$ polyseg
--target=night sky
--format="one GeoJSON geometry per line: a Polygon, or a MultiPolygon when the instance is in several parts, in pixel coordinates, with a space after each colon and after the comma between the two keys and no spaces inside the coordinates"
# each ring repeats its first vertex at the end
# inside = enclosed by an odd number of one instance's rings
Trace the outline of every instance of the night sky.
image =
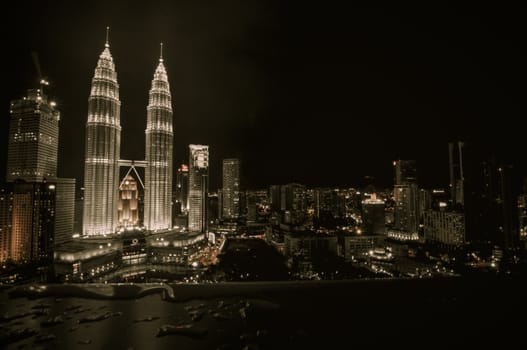
{"type": "Polygon", "coordinates": [[[175,165],[188,161],[188,143],[210,144],[211,168],[211,190],[221,186],[221,158],[241,157],[244,187],[255,188],[295,181],[312,186],[360,186],[365,175],[373,176],[378,186],[390,186],[393,181],[392,159],[417,159],[420,184],[424,186],[446,186],[448,179],[447,141],[459,139],[468,140],[500,159],[514,163],[519,173],[527,174],[526,131],[521,126],[526,115],[525,90],[527,56],[525,51],[526,11],[516,8],[365,8],[331,4],[326,1],[311,5],[301,2],[269,1],[229,1],[119,2],[107,4],[90,1],[81,5],[70,1],[27,1],[3,10],[4,64],[1,129],[2,139],[0,166],[2,181],[5,175],[9,101],[23,96],[27,88],[36,87],[37,77],[31,54],[37,51],[42,72],[52,84],[48,92],[57,101],[62,114],[60,126],[59,176],[74,177],[82,184],[84,157],[84,134],[90,85],[98,57],[104,47],[106,25],[110,27],[110,46],[120,83],[122,136],[121,159],[144,159],[146,108],[151,81],[159,56],[159,43],[164,42],[164,57],[172,92],[174,115],[175,165]]]}

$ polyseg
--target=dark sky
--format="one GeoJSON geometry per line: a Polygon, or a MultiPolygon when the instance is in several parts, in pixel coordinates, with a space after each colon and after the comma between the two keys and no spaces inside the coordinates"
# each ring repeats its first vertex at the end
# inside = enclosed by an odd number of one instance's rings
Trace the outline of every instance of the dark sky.
{"type": "Polygon", "coordinates": [[[525,90],[527,56],[525,51],[526,11],[518,8],[475,7],[471,8],[368,8],[339,5],[324,1],[311,5],[304,2],[268,1],[232,1],[116,2],[27,1],[5,9],[3,25],[5,65],[1,123],[2,137],[1,172],[4,177],[9,101],[21,97],[27,88],[36,86],[37,78],[30,52],[38,52],[42,72],[52,83],[49,93],[56,99],[62,112],[58,174],[83,182],[84,133],[90,84],[98,57],[104,47],[105,27],[111,26],[110,41],[120,86],[122,138],[121,157],[125,159],[144,159],[144,134],[148,93],[159,53],[159,41],[164,43],[164,55],[173,97],[175,141],[175,163],[188,162],[188,143],[210,144],[211,166],[211,189],[221,185],[221,158],[241,157],[244,184],[252,188],[294,181],[311,185],[360,185],[364,175],[374,176],[378,185],[389,186],[393,178],[392,159],[417,159],[420,183],[425,186],[446,186],[448,173],[447,142],[456,139],[468,140],[501,159],[514,163],[519,172],[527,173],[526,131],[522,126],[526,115],[525,90]]]}

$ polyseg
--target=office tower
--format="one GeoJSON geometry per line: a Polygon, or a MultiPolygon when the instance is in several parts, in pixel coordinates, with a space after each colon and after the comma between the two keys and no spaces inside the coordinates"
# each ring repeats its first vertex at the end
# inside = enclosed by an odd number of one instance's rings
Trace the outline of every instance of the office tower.
{"type": "Polygon", "coordinates": [[[171,94],[166,70],[163,62],[161,45],[161,53],[158,65],[155,71],[149,95],[149,103],[147,109],[147,117],[145,158],[146,162],[145,179],[144,225],[150,230],[168,229],[172,227],[172,176],[173,130],[171,94]]]}
{"type": "Polygon", "coordinates": [[[408,184],[412,184],[417,182],[417,177],[416,164],[415,160],[398,160],[394,161],[395,173],[395,184],[400,185],[408,184]]]}
{"type": "Polygon", "coordinates": [[[88,116],[86,126],[85,153],[83,234],[89,236],[114,233],[117,225],[117,213],[120,147],[120,138],[121,134],[119,88],[115,66],[109,48],[108,35],[105,47],[99,58],[92,81],[91,90],[88,101],[88,116]]]}
{"type": "Polygon", "coordinates": [[[281,209],[281,202],[280,185],[271,185],[269,188],[269,192],[270,206],[271,212],[274,213],[279,212],[281,209]]]}
{"type": "Polygon", "coordinates": [[[453,205],[458,204],[462,206],[465,204],[465,199],[464,195],[465,191],[464,186],[465,177],[464,170],[464,150],[465,144],[462,142],[451,142],[448,144],[449,156],[449,165],[450,185],[451,197],[453,205]]]}
{"type": "Polygon", "coordinates": [[[207,216],[208,180],[209,154],[209,149],[207,145],[201,145],[191,144],[189,147],[189,192],[188,196],[189,204],[188,229],[189,231],[198,232],[206,232],[208,226],[207,223],[207,216]]]}
{"type": "Polygon", "coordinates": [[[424,237],[429,242],[433,242],[451,246],[460,246],[466,243],[465,218],[463,213],[443,210],[427,210],[424,215],[424,237]]]}
{"type": "Polygon", "coordinates": [[[12,227],[9,257],[14,261],[19,262],[23,262],[34,261],[51,258],[54,241],[55,209],[55,193],[56,185],[45,182],[15,182],[14,186],[13,195],[12,227]]]}
{"type": "Polygon", "coordinates": [[[19,179],[29,182],[39,182],[45,179],[57,176],[57,161],[60,113],[56,108],[56,104],[48,99],[41,89],[30,89],[23,99],[12,101],[10,108],[10,123],[8,149],[7,174],[6,178],[9,183],[19,179]]]}
{"type": "Polygon", "coordinates": [[[386,233],[385,224],[385,204],[383,200],[377,199],[376,194],[372,194],[370,198],[367,198],[362,201],[362,217],[363,223],[364,233],[368,235],[383,235],[386,233]]]}
{"type": "Polygon", "coordinates": [[[8,161],[7,180],[13,186],[9,199],[10,207],[2,218],[2,226],[10,231],[7,238],[5,231],[2,245],[9,245],[7,252],[8,258],[18,262],[47,260],[51,258],[54,245],[69,239],[73,231],[73,220],[75,179],[57,178],[57,160],[60,113],[55,103],[49,100],[41,88],[48,83],[42,80],[40,89],[30,89],[25,98],[11,102],[11,111],[8,150],[8,161]]]}
{"type": "Polygon", "coordinates": [[[74,229],[75,203],[75,188],[76,180],[71,178],[56,178],[51,180],[51,184],[55,186],[55,209],[54,238],[53,240],[55,245],[61,244],[67,241],[71,240],[74,229]]]}
{"type": "Polygon", "coordinates": [[[123,180],[119,188],[118,220],[118,225],[123,228],[137,226],[139,223],[139,192],[137,183],[133,177],[129,173],[123,180]]]}
{"type": "Polygon", "coordinates": [[[189,172],[189,166],[185,164],[181,164],[177,171],[176,180],[176,202],[179,206],[179,213],[188,213],[188,194],[189,172]]]}
{"type": "Polygon", "coordinates": [[[281,208],[285,214],[284,218],[284,222],[288,224],[292,224],[296,225],[304,222],[307,215],[306,189],[304,185],[294,183],[290,183],[292,184],[283,185],[280,190],[281,196],[281,208]]]}
{"type": "Polygon", "coordinates": [[[418,217],[418,201],[416,177],[416,168],[414,160],[398,160],[394,161],[395,175],[394,195],[395,207],[394,216],[396,229],[410,233],[417,233],[418,217]]]}
{"type": "Polygon", "coordinates": [[[522,191],[518,198],[518,208],[519,230],[520,240],[527,241],[527,176],[523,181],[522,191]]]}
{"type": "Polygon", "coordinates": [[[221,204],[222,218],[225,219],[237,219],[240,215],[240,163],[239,159],[223,159],[223,177],[222,200],[221,204]]]}
{"type": "Polygon", "coordinates": [[[13,193],[8,189],[1,189],[0,192],[0,262],[6,261],[9,257],[11,237],[12,220],[13,200],[13,193]]]}

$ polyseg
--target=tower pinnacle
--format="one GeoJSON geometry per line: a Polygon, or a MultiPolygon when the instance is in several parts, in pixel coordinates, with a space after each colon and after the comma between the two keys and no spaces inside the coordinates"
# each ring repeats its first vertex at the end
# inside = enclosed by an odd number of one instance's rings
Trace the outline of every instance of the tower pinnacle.
{"type": "Polygon", "coordinates": [[[109,31],[110,27],[108,25],[106,28],[106,38],[105,47],[108,48],[109,46],[109,31]]]}
{"type": "Polygon", "coordinates": [[[159,62],[163,62],[163,44],[161,41],[160,46],[160,55],[159,62]]]}

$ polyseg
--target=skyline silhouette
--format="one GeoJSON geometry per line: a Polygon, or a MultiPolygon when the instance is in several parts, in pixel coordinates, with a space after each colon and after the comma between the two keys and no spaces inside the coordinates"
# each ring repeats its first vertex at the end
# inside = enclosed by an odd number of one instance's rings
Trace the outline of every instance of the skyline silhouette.
{"type": "MultiPolygon", "coordinates": [[[[7,58],[7,90],[2,102],[7,116],[10,101],[22,97],[28,88],[37,87],[38,78],[31,52],[37,53],[42,73],[51,83],[47,91],[57,102],[61,112],[59,150],[59,176],[76,178],[78,186],[83,183],[84,139],[90,81],[100,52],[104,45],[106,26],[111,26],[110,37],[122,101],[122,159],[143,160],[149,84],[158,59],[160,42],[164,42],[164,56],[173,96],[174,122],[174,169],[188,160],[188,144],[195,143],[210,145],[211,156],[211,191],[221,186],[221,160],[233,157],[241,159],[243,187],[256,188],[278,183],[298,182],[313,186],[360,186],[364,175],[373,176],[378,187],[393,185],[392,160],[397,159],[417,160],[418,181],[423,187],[448,186],[448,141],[463,140],[475,144],[484,157],[493,153],[497,160],[514,164],[518,174],[525,176],[527,167],[518,142],[524,134],[518,123],[525,110],[520,85],[525,75],[525,53],[519,48],[522,11],[498,8],[423,8],[414,10],[320,5],[296,5],[276,2],[227,3],[202,5],[162,2],[151,5],[114,3],[72,4],[62,2],[48,3],[11,4],[8,12],[26,15],[24,23],[3,23],[10,54],[7,58]]],[[[0,162],[4,179],[7,145],[4,141],[0,162]]],[[[2,118],[2,139],[7,140],[8,118],[2,118]]]]}

